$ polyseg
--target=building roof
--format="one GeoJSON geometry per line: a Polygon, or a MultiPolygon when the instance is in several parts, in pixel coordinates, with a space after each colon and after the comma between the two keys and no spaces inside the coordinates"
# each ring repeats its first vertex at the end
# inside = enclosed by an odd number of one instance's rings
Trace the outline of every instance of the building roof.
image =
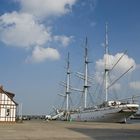
{"type": "Polygon", "coordinates": [[[8,94],[13,100],[13,98],[15,95],[16,94],[6,91],[5,90],[6,94],[8,94]]]}
{"type": "Polygon", "coordinates": [[[15,95],[15,94],[4,90],[2,85],[1,87],[0,85],[0,93],[4,93],[17,105],[19,104],[15,102],[13,98],[15,95]]]}

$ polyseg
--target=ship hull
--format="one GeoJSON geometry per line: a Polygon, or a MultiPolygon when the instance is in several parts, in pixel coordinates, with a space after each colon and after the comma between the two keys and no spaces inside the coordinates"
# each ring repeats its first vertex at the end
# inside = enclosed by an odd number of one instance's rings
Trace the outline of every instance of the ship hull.
{"type": "Polygon", "coordinates": [[[138,108],[138,106],[136,105],[122,105],[120,106],[107,107],[97,108],[99,109],[85,110],[81,111],[71,114],[70,119],[76,121],[87,121],[104,122],[126,122],[126,119],[130,117],[133,114],[137,112],[138,108]]]}

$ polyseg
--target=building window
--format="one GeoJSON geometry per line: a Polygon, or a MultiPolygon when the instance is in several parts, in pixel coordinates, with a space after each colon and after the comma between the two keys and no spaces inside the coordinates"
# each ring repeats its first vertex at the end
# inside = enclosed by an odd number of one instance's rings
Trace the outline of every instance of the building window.
{"type": "Polygon", "coordinates": [[[7,109],[6,112],[6,116],[10,116],[10,109],[7,109]]]}

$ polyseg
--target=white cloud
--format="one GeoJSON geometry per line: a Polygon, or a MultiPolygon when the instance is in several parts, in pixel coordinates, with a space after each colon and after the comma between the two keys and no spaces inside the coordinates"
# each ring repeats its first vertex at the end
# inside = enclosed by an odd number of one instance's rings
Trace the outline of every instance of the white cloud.
{"type": "Polygon", "coordinates": [[[72,6],[76,3],[77,0],[58,0],[60,1],[54,0],[19,0],[21,4],[21,9],[22,7],[21,11],[24,12],[26,12],[31,14],[35,16],[40,19],[41,18],[43,18],[51,16],[60,16],[67,13],[67,12],[71,11],[72,6]]]}
{"type": "Polygon", "coordinates": [[[134,81],[130,83],[129,84],[130,88],[136,90],[140,90],[140,81],[134,81]]]}
{"type": "Polygon", "coordinates": [[[46,59],[53,60],[58,60],[60,57],[60,55],[59,53],[56,49],[52,48],[47,47],[49,48],[45,48],[37,46],[36,46],[33,51],[32,54],[32,56],[28,57],[26,61],[26,62],[30,62],[37,63],[45,61],[46,59]]]}
{"type": "Polygon", "coordinates": [[[25,13],[21,13],[13,12],[11,13],[7,13],[1,16],[0,19],[0,23],[1,27],[0,28],[1,32],[0,33],[1,41],[8,45],[20,47],[23,47],[28,48],[35,45],[42,45],[46,43],[46,42],[51,40],[51,35],[50,31],[45,28],[43,24],[40,24],[36,21],[34,19],[32,15],[25,13]]]}
{"type": "MultiPolygon", "coordinates": [[[[104,58],[102,59],[98,59],[100,60],[96,61],[96,71],[103,71],[104,69],[106,59],[108,60],[107,64],[110,69],[112,68],[115,63],[116,63],[123,54],[124,53],[117,53],[117,54],[113,56],[114,55],[104,55],[104,58]]],[[[136,64],[134,59],[129,57],[127,56],[129,55],[124,55],[123,57],[119,62],[115,68],[114,71],[118,73],[118,72],[120,73],[125,71],[131,67],[132,65],[134,69],[136,68],[136,64]]]]}
{"type": "Polygon", "coordinates": [[[44,24],[44,20],[48,17],[52,17],[59,16],[63,15],[71,11],[72,7],[76,2],[78,0],[60,0],[59,2],[55,0],[15,0],[15,1],[20,3],[21,4],[21,8],[18,12],[14,11],[10,13],[6,13],[0,16],[0,40],[4,43],[9,46],[19,47],[27,49],[31,51],[32,49],[32,56],[28,57],[27,61],[29,61],[40,62],[45,60],[48,59],[56,60],[60,58],[60,54],[59,54],[58,50],[49,47],[47,48],[43,47],[45,46],[51,46],[58,45],[54,47],[63,46],[65,47],[69,45],[73,38],[73,36],[68,37],[64,35],[55,35],[51,32],[51,28],[53,31],[53,27],[49,27],[44,24]]]}
{"type": "Polygon", "coordinates": [[[64,36],[54,36],[54,40],[60,42],[64,47],[68,46],[71,42],[73,38],[73,36],[68,37],[63,35],[64,36]]]}
{"type": "MultiPolygon", "coordinates": [[[[96,82],[101,84],[103,82],[102,78],[103,80],[103,76],[105,64],[106,58],[108,59],[108,61],[107,66],[111,69],[113,66],[119,59],[123,54],[124,53],[117,53],[117,54],[113,56],[114,55],[110,55],[106,56],[105,54],[103,59],[98,59],[100,60],[96,61],[96,65],[95,67],[96,71],[95,74],[96,82]]],[[[111,81],[117,80],[116,79],[120,76],[132,66],[133,66],[133,71],[136,67],[136,64],[134,60],[135,59],[133,59],[129,57],[127,56],[129,55],[124,55],[122,59],[121,59],[117,65],[112,71],[110,74],[111,77],[109,78],[113,79],[111,81]]],[[[117,83],[113,86],[117,89],[120,89],[120,87],[119,83],[117,83]]],[[[110,84],[113,82],[108,83],[110,84]]]]}
{"type": "MultiPolygon", "coordinates": [[[[127,70],[132,66],[133,66],[133,71],[136,67],[136,64],[134,59],[129,57],[127,56],[129,55],[124,55],[123,57],[118,64],[118,66],[116,70],[122,72],[126,71],[127,70]]],[[[124,54],[122,53],[118,53],[119,54],[116,54],[114,58],[111,58],[114,60],[111,60],[115,62],[113,64],[117,62],[119,58],[124,54]]]]}

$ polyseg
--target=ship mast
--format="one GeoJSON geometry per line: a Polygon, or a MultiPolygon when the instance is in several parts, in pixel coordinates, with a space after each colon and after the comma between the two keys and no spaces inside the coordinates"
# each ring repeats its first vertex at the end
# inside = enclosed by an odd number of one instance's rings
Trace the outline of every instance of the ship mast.
{"type": "Polygon", "coordinates": [[[105,70],[104,68],[105,72],[105,101],[108,101],[108,80],[109,70],[108,57],[109,52],[108,49],[108,26],[106,22],[105,36],[105,70]]]}
{"type": "Polygon", "coordinates": [[[88,54],[87,43],[87,39],[86,37],[85,50],[85,61],[84,59],[85,63],[84,61],[85,66],[84,77],[84,87],[83,85],[84,89],[83,88],[84,96],[84,108],[88,107],[87,106],[87,101],[88,87],[89,89],[88,82],[88,62],[89,64],[88,58],[88,54]]]}
{"type": "Polygon", "coordinates": [[[69,54],[68,52],[67,65],[67,73],[66,86],[66,111],[69,111],[69,102],[70,88],[70,65],[69,58],[69,54]]]}

